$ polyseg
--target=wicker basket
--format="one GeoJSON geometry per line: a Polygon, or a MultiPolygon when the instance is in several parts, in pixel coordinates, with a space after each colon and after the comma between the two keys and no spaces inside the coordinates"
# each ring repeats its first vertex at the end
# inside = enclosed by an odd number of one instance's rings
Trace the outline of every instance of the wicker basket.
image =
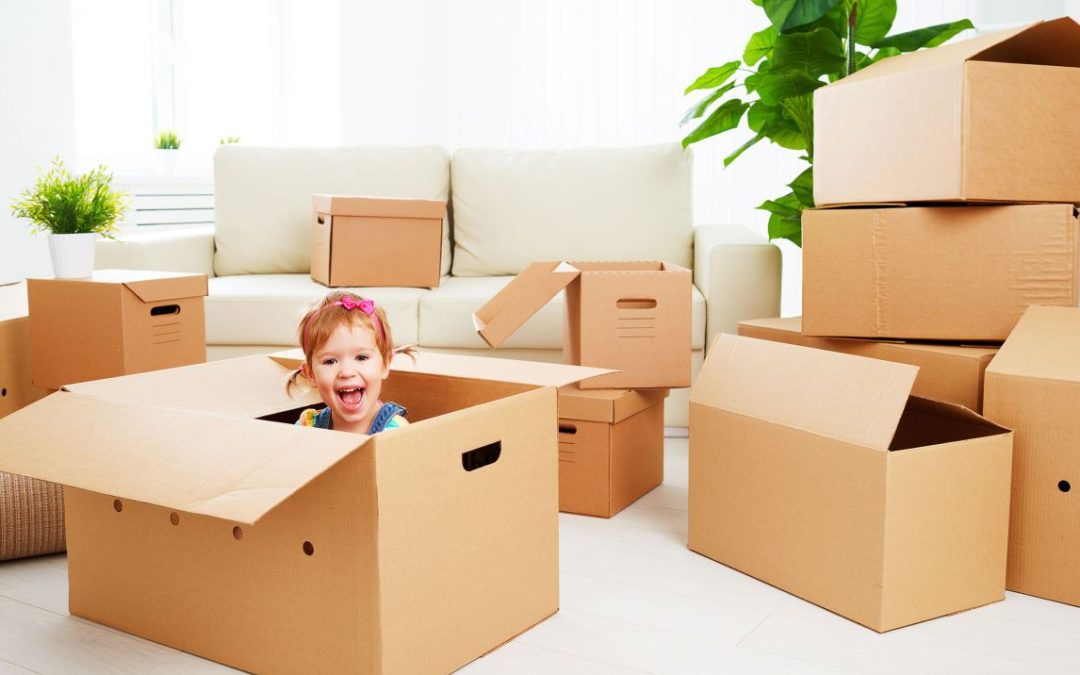
{"type": "Polygon", "coordinates": [[[19,475],[0,472],[0,560],[5,560],[65,551],[63,488],[59,485],[19,475]]]}

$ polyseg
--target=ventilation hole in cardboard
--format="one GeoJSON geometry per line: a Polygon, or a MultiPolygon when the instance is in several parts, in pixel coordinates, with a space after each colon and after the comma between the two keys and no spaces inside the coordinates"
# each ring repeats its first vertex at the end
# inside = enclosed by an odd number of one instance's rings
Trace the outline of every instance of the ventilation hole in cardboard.
{"type": "Polygon", "coordinates": [[[319,224],[325,224],[325,220],[323,216],[319,215],[317,218],[318,225],[319,224]]]}
{"type": "Polygon", "coordinates": [[[560,434],[576,434],[577,428],[575,425],[566,423],[559,423],[558,430],[560,434]]]}
{"type": "Polygon", "coordinates": [[[175,512],[170,513],[170,521],[172,525],[177,526],[180,521],[179,515],[175,512]]]}
{"type": "Polygon", "coordinates": [[[113,506],[114,510],[117,512],[121,512],[123,508],[123,505],[120,499],[114,499],[113,506]]]}
{"type": "Polygon", "coordinates": [[[172,304],[168,305],[165,305],[154,307],[150,309],[150,315],[153,316],[172,315],[180,313],[180,306],[177,304],[172,304]]]}
{"type": "Polygon", "coordinates": [[[7,395],[7,391],[6,387],[4,388],[0,388],[0,397],[6,397],[7,395]]]}
{"type": "Polygon", "coordinates": [[[239,526],[234,526],[232,532],[234,539],[240,541],[243,537],[243,529],[239,526]]]}
{"type": "Polygon", "coordinates": [[[657,301],[654,299],[640,298],[622,298],[617,300],[616,305],[617,309],[654,309],[657,305],[657,301]]]}
{"type": "Polygon", "coordinates": [[[465,471],[470,472],[485,466],[495,463],[499,458],[501,454],[501,441],[497,441],[493,443],[488,444],[462,454],[462,465],[465,471]]]}
{"type": "Polygon", "coordinates": [[[303,551],[307,556],[312,556],[314,552],[314,547],[310,541],[304,541],[302,547],[303,551]]]}
{"type": "Polygon", "coordinates": [[[1070,481],[1062,480],[1058,484],[1058,488],[1061,492],[1065,493],[1070,491],[1071,487],[1070,481]]]}

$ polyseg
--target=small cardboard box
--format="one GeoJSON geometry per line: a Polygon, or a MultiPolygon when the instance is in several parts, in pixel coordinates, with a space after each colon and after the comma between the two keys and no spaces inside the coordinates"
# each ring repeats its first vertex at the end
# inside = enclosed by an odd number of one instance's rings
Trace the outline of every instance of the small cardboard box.
{"type": "Polygon", "coordinates": [[[604,517],[611,517],[663,482],[663,409],[668,390],[584,390],[569,384],[559,390],[559,511],[604,517]]]}
{"type": "Polygon", "coordinates": [[[319,402],[315,392],[289,399],[284,390],[285,377],[303,356],[294,350],[72,385],[0,420],[0,468],[64,484],[67,507],[69,604],[72,614],[251,672],[451,672],[558,611],[557,386],[606,371],[553,364],[427,354],[397,360],[383,393],[409,407],[410,426],[373,436],[293,426],[300,410],[319,402]]]}
{"type": "Polygon", "coordinates": [[[330,287],[361,286],[437,287],[440,283],[443,221],[446,214],[446,202],[436,200],[359,197],[317,194],[313,198],[315,213],[312,226],[311,249],[311,278],[330,287]]]}
{"type": "Polygon", "coordinates": [[[958,404],[980,413],[982,406],[984,372],[998,349],[994,346],[964,346],[929,343],[912,343],[897,341],[875,341],[856,339],[806,337],[801,332],[801,318],[794,317],[750,320],[741,322],[738,328],[739,335],[754,338],[765,339],[917,366],[919,370],[912,391],[916,396],[958,404]]]}
{"type": "Polygon", "coordinates": [[[55,390],[67,384],[198,363],[205,361],[205,334],[204,297],[207,293],[207,275],[128,270],[96,270],[91,279],[28,279],[28,292],[30,320],[32,381],[37,386],[55,390]]]}
{"type": "Polygon", "coordinates": [[[566,289],[566,312],[563,353],[566,363],[606,368],[621,371],[582,382],[580,388],[676,388],[689,386],[691,379],[691,320],[692,274],[688,269],[666,262],[569,262],[548,261],[532,263],[473,315],[475,329],[490,347],[496,348],[561,290],[566,289]]]}
{"type": "Polygon", "coordinates": [[[1003,341],[1029,304],[1077,306],[1078,274],[1078,226],[1076,210],[1070,203],[1002,206],[827,209],[803,212],[803,333],[813,336],[920,339],[966,341],[1003,341]]]}
{"type": "Polygon", "coordinates": [[[1075,504],[1080,487],[1080,368],[1080,309],[1034,306],[1029,308],[986,371],[985,413],[988,418],[1014,429],[1015,441],[1007,582],[1008,589],[1080,606],[1080,586],[1076,582],[1080,569],[1080,543],[1075,535],[1080,529],[1080,511],[1075,504]]]}
{"type": "Polygon", "coordinates": [[[1080,127],[1075,122],[1080,103],[1080,27],[1072,19],[1062,18],[983,35],[964,41],[886,59],[814,92],[814,199],[819,206],[858,203],[933,201],[1080,202],[1080,127]]]}
{"type": "Polygon", "coordinates": [[[962,407],[909,396],[917,367],[751,338],[721,335],[714,343],[691,391],[688,548],[880,632],[998,601],[1004,597],[1012,433],[962,407]]]}
{"type": "Polygon", "coordinates": [[[30,326],[28,316],[26,283],[18,283],[0,286],[0,418],[47,395],[49,391],[45,388],[34,386],[31,378],[30,355],[30,326]]]}

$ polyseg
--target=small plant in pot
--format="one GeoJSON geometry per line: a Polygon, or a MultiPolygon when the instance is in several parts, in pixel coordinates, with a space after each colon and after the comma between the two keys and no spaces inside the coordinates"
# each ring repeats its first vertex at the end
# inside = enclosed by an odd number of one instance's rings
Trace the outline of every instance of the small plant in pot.
{"type": "Polygon", "coordinates": [[[83,175],[72,175],[64,165],[61,159],[56,157],[47,171],[40,172],[35,187],[24,190],[12,203],[12,215],[30,220],[32,233],[48,232],[54,273],[57,278],[85,278],[93,275],[95,241],[99,235],[111,239],[117,231],[116,223],[127,209],[127,194],[111,188],[112,175],[103,164],[83,175]]]}
{"type": "Polygon", "coordinates": [[[175,173],[181,145],[180,135],[173,129],[165,128],[157,131],[153,138],[154,150],[154,172],[159,175],[170,175],[175,173]]]}

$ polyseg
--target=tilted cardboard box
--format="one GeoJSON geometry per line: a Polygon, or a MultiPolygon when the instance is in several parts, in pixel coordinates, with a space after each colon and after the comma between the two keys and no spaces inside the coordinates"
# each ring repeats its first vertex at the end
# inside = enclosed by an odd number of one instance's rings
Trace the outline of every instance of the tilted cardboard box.
{"type": "Polygon", "coordinates": [[[982,410],[983,374],[998,348],[990,346],[964,346],[928,343],[913,343],[898,341],[876,341],[860,339],[825,338],[811,337],[802,334],[800,317],[747,320],[739,323],[739,335],[754,338],[765,339],[917,366],[919,371],[912,389],[913,395],[958,404],[977,412],[982,410]]]}
{"type": "Polygon", "coordinates": [[[660,389],[636,390],[581,390],[574,384],[559,389],[559,511],[604,517],[611,517],[663,482],[663,406],[669,391],[660,389]]]}
{"type": "Polygon", "coordinates": [[[74,385],[0,420],[0,468],[66,485],[70,613],[227,664],[254,672],[449,672],[484,654],[558,610],[557,386],[604,371],[559,365],[425,354],[396,361],[384,395],[409,407],[412,425],[371,437],[292,425],[301,409],[318,401],[314,392],[293,400],[284,394],[285,376],[299,361],[299,351],[275,357],[255,356],[74,385]]]}
{"type": "Polygon", "coordinates": [[[311,248],[311,275],[314,280],[331,287],[354,286],[378,287],[382,286],[437,287],[441,280],[442,231],[448,205],[444,201],[420,199],[401,199],[315,194],[313,200],[315,213],[312,225],[311,248]]]}
{"type": "Polygon", "coordinates": [[[1080,27],[1072,19],[1064,18],[982,35],[966,41],[888,58],[814,92],[814,198],[818,206],[857,203],[935,201],[1080,202],[1080,126],[1074,122],[1080,105],[1080,27]]]}
{"type": "Polygon", "coordinates": [[[566,312],[563,353],[566,363],[607,368],[620,371],[581,382],[581,388],[673,388],[690,386],[691,376],[691,320],[692,274],[688,269],[666,262],[569,262],[548,261],[532,263],[472,316],[478,334],[493,348],[497,347],[561,290],[566,289],[566,312]]]}
{"type": "Polygon", "coordinates": [[[914,366],[723,334],[714,343],[691,391],[688,548],[881,632],[993,602],[1004,598],[1012,433],[962,407],[908,396],[917,371],[914,366]]]}
{"type": "Polygon", "coordinates": [[[57,389],[67,384],[198,363],[205,361],[205,334],[204,297],[207,293],[207,275],[129,270],[96,270],[91,279],[28,279],[28,290],[30,318],[32,379],[35,386],[57,389]]]}
{"type": "Polygon", "coordinates": [[[1029,304],[1076,306],[1079,269],[1077,211],[1070,203],[1002,206],[823,209],[803,212],[803,331],[805,335],[820,336],[1000,342],[1006,338],[1029,304]]]}
{"type": "Polygon", "coordinates": [[[1080,543],[1075,535],[1080,529],[1080,513],[1075,502],[1080,486],[1080,374],[1080,309],[1031,306],[986,371],[985,413],[988,418],[1014,429],[1015,439],[1007,585],[1008,589],[1080,606],[1080,588],[1075,581],[1080,573],[1080,543]]]}

